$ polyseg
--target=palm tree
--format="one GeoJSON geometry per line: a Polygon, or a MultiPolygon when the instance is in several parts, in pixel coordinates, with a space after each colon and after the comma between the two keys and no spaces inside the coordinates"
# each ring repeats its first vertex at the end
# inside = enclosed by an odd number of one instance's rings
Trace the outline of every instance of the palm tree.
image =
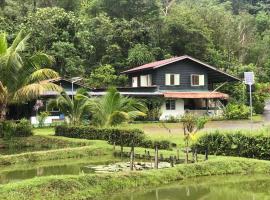
{"type": "Polygon", "coordinates": [[[24,56],[23,52],[27,49],[27,42],[30,36],[23,33],[21,30],[14,40],[9,48],[5,32],[0,34],[0,101],[0,120],[4,120],[6,116],[7,108],[8,104],[15,103],[20,103],[36,98],[46,91],[59,91],[60,87],[45,80],[52,78],[58,78],[58,73],[48,68],[41,68],[42,65],[50,66],[53,61],[51,57],[45,54],[41,53],[37,53],[32,56],[24,56]]]}
{"type": "Polygon", "coordinates": [[[115,126],[120,124],[123,122],[128,121],[140,116],[145,116],[147,111],[147,109],[145,105],[140,101],[136,99],[122,96],[115,88],[110,88],[107,92],[103,97],[94,99],[93,102],[91,109],[93,118],[93,121],[96,126],[103,127],[115,126]]]}
{"type": "Polygon", "coordinates": [[[90,99],[84,91],[78,91],[72,100],[65,92],[62,92],[60,96],[55,99],[51,99],[48,104],[49,109],[52,108],[57,108],[64,114],[68,117],[69,121],[72,125],[76,125],[80,124],[83,118],[86,114],[90,114],[92,103],[90,99]]]}

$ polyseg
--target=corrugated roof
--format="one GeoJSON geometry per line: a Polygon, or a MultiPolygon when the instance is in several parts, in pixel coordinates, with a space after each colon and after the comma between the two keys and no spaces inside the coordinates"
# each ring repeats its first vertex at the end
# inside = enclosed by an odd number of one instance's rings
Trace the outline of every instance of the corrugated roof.
{"type": "Polygon", "coordinates": [[[192,99],[190,98],[197,99],[228,99],[229,97],[229,95],[224,93],[218,92],[166,92],[164,93],[163,93],[165,98],[169,98],[184,99],[192,99]]]}
{"type": "Polygon", "coordinates": [[[126,74],[135,72],[140,71],[152,69],[154,69],[176,62],[186,59],[188,59],[200,64],[208,68],[216,71],[227,76],[228,76],[237,81],[240,81],[240,79],[227,73],[220,70],[212,66],[201,61],[190,56],[185,55],[183,56],[170,58],[170,59],[163,60],[150,63],[140,66],[127,70],[121,73],[126,73],[126,74]]]}

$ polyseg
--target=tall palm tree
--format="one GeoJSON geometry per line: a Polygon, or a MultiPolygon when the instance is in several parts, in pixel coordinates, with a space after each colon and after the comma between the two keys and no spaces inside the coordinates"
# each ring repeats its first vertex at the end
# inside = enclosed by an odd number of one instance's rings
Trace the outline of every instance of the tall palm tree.
{"type": "Polygon", "coordinates": [[[128,121],[140,116],[145,116],[147,111],[147,109],[145,105],[140,101],[136,99],[122,96],[115,88],[110,88],[104,96],[100,98],[95,98],[97,99],[93,100],[93,104],[91,108],[93,119],[94,124],[100,127],[104,127],[115,126],[120,124],[123,122],[128,121]]]}
{"type": "Polygon", "coordinates": [[[0,120],[4,120],[6,116],[7,108],[8,104],[15,103],[20,103],[36,98],[40,95],[46,91],[59,91],[60,87],[56,85],[45,80],[58,77],[58,73],[48,68],[41,68],[41,65],[47,64],[45,65],[49,66],[53,61],[51,57],[45,54],[41,53],[37,53],[32,56],[26,56],[22,53],[27,49],[27,42],[30,36],[25,34],[21,30],[12,43],[8,48],[7,38],[5,33],[0,33],[0,101],[0,120]]]}
{"type": "Polygon", "coordinates": [[[86,114],[90,114],[91,106],[92,108],[92,103],[90,99],[84,91],[78,91],[72,100],[65,92],[62,92],[60,96],[55,99],[51,99],[48,104],[49,109],[53,108],[57,108],[64,114],[68,117],[69,121],[72,125],[77,125],[81,123],[83,119],[83,118],[86,114]]]}

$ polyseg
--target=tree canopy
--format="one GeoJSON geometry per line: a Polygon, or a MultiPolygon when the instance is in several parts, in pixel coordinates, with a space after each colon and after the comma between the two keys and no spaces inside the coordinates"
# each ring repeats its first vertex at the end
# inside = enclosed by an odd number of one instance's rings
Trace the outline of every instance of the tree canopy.
{"type": "MultiPolygon", "coordinates": [[[[256,73],[259,82],[270,82],[270,0],[264,0],[48,0],[1,0],[0,5],[0,23],[1,31],[9,34],[8,41],[12,41],[21,29],[28,31],[31,35],[29,47],[27,53],[31,55],[41,51],[56,58],[52,68],[62,76],[83,76],[88,79],[100,66],[110,65],[115,70],[114,75],[118,74],[122,71],[132,67],[152,61],[185,54],[195,57],[235,75],[242,76],[243,69],[250,68],[256,73]]],[[[120,84],[115,78],[113,85],[120,84]]],[[[104,86],[104,81],[100,86],[104,86]]]]}

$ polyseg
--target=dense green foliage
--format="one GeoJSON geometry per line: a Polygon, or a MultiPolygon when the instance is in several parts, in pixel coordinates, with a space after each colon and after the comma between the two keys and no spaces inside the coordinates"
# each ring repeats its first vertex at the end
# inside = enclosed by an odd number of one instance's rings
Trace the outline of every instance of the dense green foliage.
{"type": "Polygon", "coordinates": [[[91,108],[92,119],[92,123],[96,126],[101,127],[107,127],[116,126],[124,122],[127,122],[133,120],[138,117],[142,117],[146,116],[147,108],[143,102],[135,98],[124,96],[115,88],[109,88],[104,96],[97,98],[93,98],[91,108]]]}
{"type": "MultiPolygon", "coordinates": [[[[9,40],[13,39],[15,34],[22,28],[28,31],[31,35],[31,46],[28,52],[32,54],[41,50],[55,58],[55,62],[52,67],[62,75],[73,76],[84,74],[84,78],[89,78],[92,84],[91,72],[95,68],[109,64],[118,72],[130,67],[154,60],[158,60],[173,56],[188,54],[241,77],[244,70],[251,70],[255,71],[260,82],[269,82],[270,66],[269,49],[270,32],[269,0],[181,0],[150,0],[146,1],[136,0],[127,0],[121,1],[113,0],[52,0],[48,1],[40,0],[5,0],[0,2],[0,23],[2,31],[12,34],[9,40]]],[[[119,84],[118,80],[113,84],[119,84]]],[[[101,86],[105,85],[101,81],[101,86]]]]}
{"type": "Polygon", "coordinates": [[[269,148],[270,146],[270,137],[267,135],[262,133],[258,134],[245,133],[240,131],[236,131],[235,133],[230,133],[215,131],[216,132],[201,135],[195,143],[194,142],[193,148],[197,148],[199,153],[205,153],[206,149],[211,154],[219,155],[234,156],[238,156],[250,158],[253,158],[269,160],[270,158],[269,148]]]}
{"type": "Polygon", "coordinates": [[[138,129],[130,129],[108,128],[98,128],[86,126],[57,126],[55,130],[55,135],[58,136],[63,136],[73,138],[77,138],[95,140],[105,140],[109,142],[111,144],[113,144],[121,146],[138,146],[148,148],[153,148],[157,146],[161,149],[168,149],[171,147],[171,143],[168,141],[164,140],[158,141],[154,141],[147,139],[143,131],[142,131],[138,129]]]}
{"type": "Polygon", "coordinates": [[[67,118],[68,116],[68,123],[72,124],[73,125],[77,125],[82,123],[85,116],[89,117],[90,113],[91,104],[90,99],[88,96],[87,92],[78,90],[75,95],[71,97],[65,92],[62,92],[56,99],[52,99],[51,98],[48,104],[49,109],[56,108],[58,108],[62,114],[63,113],[67,118]]]}
{"type": "Polygon", "coordinates": [[[0,186],[0,194],[2,199],[10,199],[11,196],[13,200],[29,199],[71,199],[106,199],[114,192],[121,192],[136,188],[137,189],[144,189],[149,186],[153,187],[173,182],[187,179],[193,177],[212,175],[239,174],[248,174],[257,173],[268,174],[270,169],[270,165],[269,161],[262,161],[253,159],[233,158],[227,157],[229,158],[218,158],[204,162],[186,165],[179,165],[173,168],[168,169],[154,170],[126,173],[127,172],[109,174],[94,174],[74,176],[70,175],[59,176],[39,177],[34,179],[3,185],[0,186]]]}
{"type": "Polygon", "coordinates": [[[235,103],[229,103],[224,109],[224,117],[227,119],[248,119],[250,114],[250,110],[249,107],[243,104],[235,103]]]}
{"type": "Polygon", "coordinates": [[[0,122],[0,138],[2,137],[6,138],[19,137],[27,137],[33,135],[32,128],[32,127],[29,121],[25,119],[23,119],[16,123],[12,121],[6,121],[0,122]]]}

